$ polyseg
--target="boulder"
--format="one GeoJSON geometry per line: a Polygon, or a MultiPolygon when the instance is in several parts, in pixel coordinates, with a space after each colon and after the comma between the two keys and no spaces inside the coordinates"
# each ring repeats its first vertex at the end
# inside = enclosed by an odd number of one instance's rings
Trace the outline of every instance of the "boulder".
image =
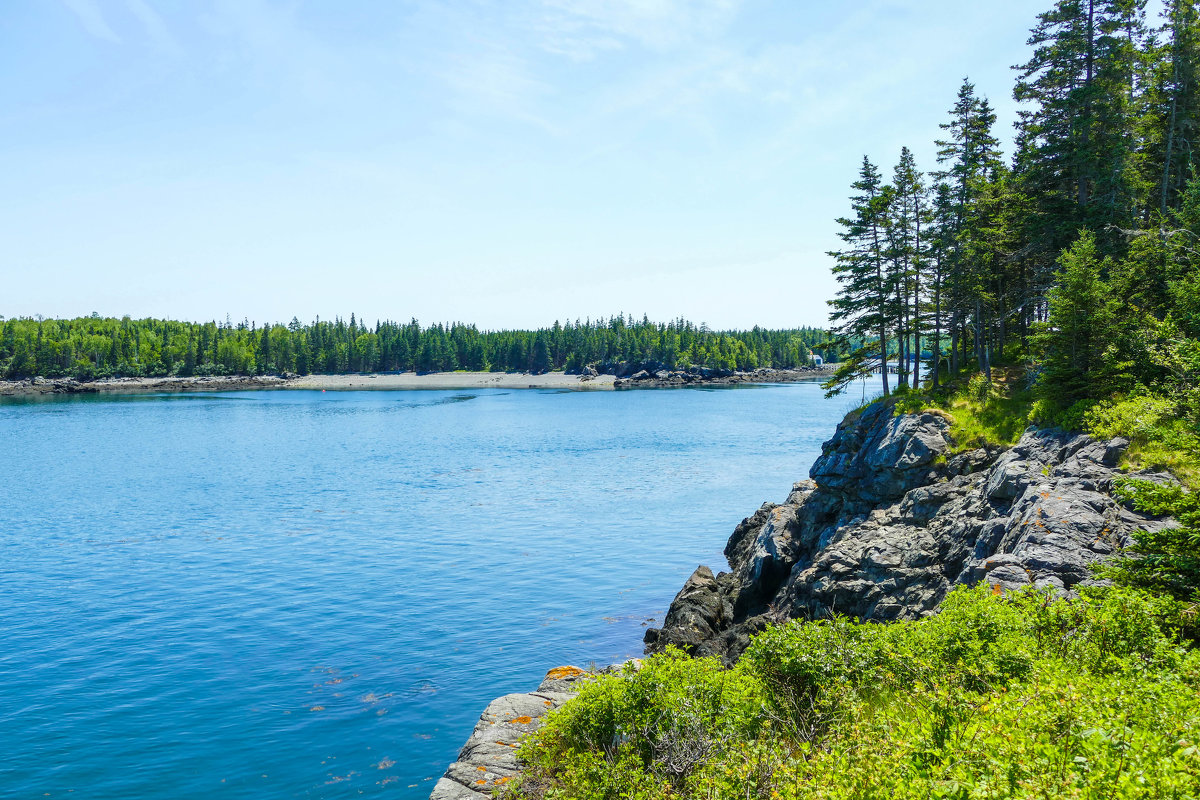
{"type": "Polygon", "coordinates": [[[510,694],[492,701],[486,708],[456,760],[434,786],[430,800],[490,800],[494,790],[511,780],[521,770],[516,758],[517,743],[525,736],[539,728],[546,714],[560,706],[574,695],[580,681],[590,678],[592,674],[573,666],[562,666],[549,671],[536,691],[522,694],[510,694]]]}
{"type": "Polygon", "coordinates": [[[950,447],[949,422],[943,415],[933,413],[893,416],[891,403],[874,403],[860,413],[852,413],[838,427],[833,438],[823,446],[822,453],[810,469],[810,478],[825,490],[839,495],[851,502],[872,505],[897,500],[911,489],[931,482],[938,474],[936,463],[950,447]]]}

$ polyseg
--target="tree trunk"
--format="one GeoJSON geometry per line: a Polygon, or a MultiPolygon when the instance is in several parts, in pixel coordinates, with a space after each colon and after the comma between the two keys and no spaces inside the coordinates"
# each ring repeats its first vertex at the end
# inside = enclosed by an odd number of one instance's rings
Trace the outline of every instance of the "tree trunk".
{"type": "Polygon", "coordinates": [[[990,360],[988,356],[987,348],[983,339],[984,335],[982,324],[982,302],[977,300],[976,307],[974,330],[975,345],[979,368],[985,375],[987,380],[991,382],[991,369],[990,360]]]}
{"type": "Polygon", "coordinates": [[[941,285],[941,263],[939,258],[938,270],[935,272],[934,283],[934,336],[931,357],[931,362],[933,373],[932,387],[935,391],[940,385],[939,373],[940,367],[941,309],[940,295],[941,285]]]}
{"type": "Polygon", "coordinates": [[[952,379],[957,374],[959,369],[959,356],[958,352],[959,340],[959,327],[956,319],[952,319],[950,325],[951,346],[950,353],[950,375],[952,379]]]}
{"type": "MultiPolygon", "coordinates": [[[[1082,208],[1086,207],[1089,201],[1089,184],[1090,176],[1087,164],[1092,118],[1092,108],[1090,99],[1085,103],[1082,115],[1082,131],[1080,152],[1084,155],[1084,162],[1078,169],[1078,205],[1082,208]]],[[[1084,91],[1086,97],[1090,98],[1090,88],[1093,83],[1095,52],[1094,0],[1087,0],[1087,41],[1086,70],[1084,91]]]]}

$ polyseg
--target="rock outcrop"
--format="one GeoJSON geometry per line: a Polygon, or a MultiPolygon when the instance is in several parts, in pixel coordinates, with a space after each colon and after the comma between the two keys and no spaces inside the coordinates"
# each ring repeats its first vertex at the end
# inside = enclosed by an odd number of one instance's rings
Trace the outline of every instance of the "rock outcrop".
{"type": "Polygon", "coordinates": [[[293,373],[284,373],[280,375],[233,376],[217,376],[114,378],[81,381],[71,377],[50,379],[39,377],[22,380],[0,381],[0,397],[54,394],[79,394],[137,392],[228,391],[284,387],[298,376],[293,373]]]}
{"type": "MultiPolygon", "coordinates": [[[[745,650],[751,636],[773,622],[789,618],[821,618],[837,614],[878,621],[918,618],[933,613],[952,586],[986,581],[1000,592],[1031,584],[1069,594],[1095,580],[1088,566],[1126,544],[1134,530],[1172,524],[1134,512],[1111,495],[1116,463],[1128,443],[1119,439],[1103,443],[1086,435],[1030,428],[1012,449],[978,449],[955,454],[949,419],[938,411],[893,416],[891,404],[881,402],[847,416],[810,470],[810,480],[797,483],[784,504],[765,504],[736,528],[724,551],[732,570],[714,576],[709,567],[699,566],[673,601],[662,628],[646,631],[647,653],[673,645],[699,655],[718,655],[730,664],[745,650]]],[[[1167,475],[1142,475],[1155,480],[1171,480],[1167,475]]]]}
{"type": "Polygon", "coordinates": [[[632,371],[626,365],[608,373],[616,376],[613,386],[618,389],[665,388],[700,385],[730,385],[744,383],[785,383],[807,380],[826,375],[832,371],[832,367],[803,367],[792,369],[779,369],[762,367],[747,371],[726,370],[703,367],[692,367],[685,369],[672,369],[652,365],[648,368],[632,371]]]}
{"type": "Polygon", "coordinates": [[[590,673],[573,665],[550,669],[535,692],[507,695],[496,699],[488,705],[456,760],[435,785],[430,800],[483,800],[492,798],[492,791],[510,780],[521,770],[515,757],[519,740],[540,727],[545,715],[571,698],[579,681],[589,677],[590,673]]]}

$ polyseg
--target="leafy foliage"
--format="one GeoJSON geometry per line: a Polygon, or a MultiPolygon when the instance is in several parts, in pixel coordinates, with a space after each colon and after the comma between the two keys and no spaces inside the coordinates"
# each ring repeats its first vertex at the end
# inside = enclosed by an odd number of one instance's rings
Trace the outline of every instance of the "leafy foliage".
{"type": "Polygon", "coordinates": [[[1138,509],[1154,515],[1174,517],[1178,524],[1155,530],[1141,530],[1134,535],[1135,543],[1125,550],[1119,560],[1103,569],[1104,574],[1122,584],[1168,594],[1178,599],[1200,601],[1200,493],[1190,492],[1174,484],[1158,484],[1143,480],[1124,480],[1117,486],[1118,492],[1138,509]]]}
{"type": "Polygon", "coordinates": [[[513,793],[526,798],[704,797],[709,798],[1195,798],[1200,792],[1200,695],[1200,657],[1175,635],[1185,608],[1173,601],[1124,590],[1091,591],[1078,601],[1057,600],[1028,590],[1000,597],[983,587],[952,591],[938,615],[925,620],[882,625],[841,620],[791,623],[764,631],[733,670],[722,670],[713,660],[689,660],[676,651],[648,659],[642,670],[598,678],[552,718],[520,751],[530,767],[513,793]]]}
{"type": "Polygon", "coordinates": [[[1181,411],[1179,402],[1167,395],[1150,393],[1144,390],[1102,401],[1085,403],[1081,415],[1081,428],[1102,439],[1122,437],[1131,441],[1124,460],[1130,467],[1169,470],[1186,485],[1200,486],[1200,432],[1190,414],[1181,411]]]}

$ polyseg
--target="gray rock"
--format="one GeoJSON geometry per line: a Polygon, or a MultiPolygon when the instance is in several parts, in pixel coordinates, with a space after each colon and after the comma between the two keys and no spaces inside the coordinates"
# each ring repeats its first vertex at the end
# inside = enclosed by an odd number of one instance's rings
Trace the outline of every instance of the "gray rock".
{"type": "Polygon", "coordinates": [[[1106,446],[1103,458],[1103,463],[1107,466],[1116,466],[1121,456],[1130,444],[1129,440],[1121,437],[1117,437],[1109,441],[1106,446]]]}
{"type": "Polygon", "coordinates": [[[692,654],[708,655],[707,649],[700,646],[713,641],[719,632],[732,623],[732,605],[708,566],[699,566],[688,579],[669,607],[662,629],[648,628],[644,636],[645,643],[657,651],[672,645],[692,654]]]}
{"type": "Polygon", "coordinates": [[[985,489],[986,496],[990,499],[1011,499],[1017,496],[1027,482],[1030,466],[1027,462],[1020,460],[1014,452],[1001,457],[990,473],[985,489]]]}
{"type": "Polygon", "coordinates": [[[521,769],[515,755],[517,747],[522,738],[540,727],[546,714],[560,706],[572,697],[580,681],[589,678],[591,674],[577,667],[565,666],[549,670],[536,692],[502,696],[488,705],[456,760],[434,786],[430,800],[481,800],[492,797],[493,790],[511,780],[521,769]]]}
{"type": "MultiPolygon", "coordinates": [[[[731,664],[749,644],[750,637],[774,620],[842,615],[873,620],[917,619],[935,612],[944,597],[955,585],[986,582],[999,592],[1031,585],[1068,595],[1096,581],[1090,566],[1127,544],[1133,531],[1174,523],[1147,518],[1111,495],[1115,464],[1127,442],[1102,443],[1083,435],[1031,428],[1008,451],[979,449],[945,458],[951,444],[948,420],[935,413],[893,416],[889,403],[877,403],[844,419],[810,471],[811,480],[796,485],[784,504],[765,504],[736,528],[724,551],[732,571],[714,577],[710,569],[699,567],[672,604],[662,629],[647,633],[647,652],[656,652],[672,644],[699,655],[718,655],[731,664]]],[[[1155,480],[1171,480],[1169,475],[1144,475],[1155,480]]]]}
{"type": "Polygon", "coordinates": [[[899,499],[910,489],[929,483],[937,474],[934,464],[950,447],[949,422],[943,416],[931,413],[893,417],[890,403],[875,403],[860,413],[851,413],[839,426],[833,438],[823,446],[823,452],[810,469],[810,478],[827,491],[841,495],[848,501],[870,506],[899,499]]]}

